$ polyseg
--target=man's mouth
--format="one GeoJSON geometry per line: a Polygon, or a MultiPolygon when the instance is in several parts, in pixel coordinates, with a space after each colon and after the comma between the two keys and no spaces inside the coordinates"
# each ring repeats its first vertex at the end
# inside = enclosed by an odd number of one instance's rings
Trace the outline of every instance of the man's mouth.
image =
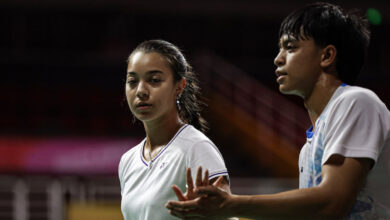
{"type": "Polygon", "coordinates": [[[288,73],[280,71],[276,70],[275,73],[277,77],[276,81],[279,83],[281,83],[281,79],[282,81],[284,77],[288,75],[286,74],[288,73]]]}
{"type": "Polygon", "coordinates": [[[288,74],[287,73],[282,71],[276,70],[275,73],[277,77],[283,76],[288,74]]]}

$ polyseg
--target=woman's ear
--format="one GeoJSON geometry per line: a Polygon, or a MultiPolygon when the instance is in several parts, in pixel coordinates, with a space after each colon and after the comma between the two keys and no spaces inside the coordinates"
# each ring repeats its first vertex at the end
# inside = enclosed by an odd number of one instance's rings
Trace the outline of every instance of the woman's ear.
{"type": "Polygon", "coordinates": [[[329,45],[325,47],[322,50],[321,62],[320,64],[322,68],[326,68],[336,63],[336,59],[337,51],[336,47],[333,45],[329,45]]]}
{"type": "Polygon", "coordinates": [[[183,91],[186,86],[186,78],[184,77],[179,81],[177,83],[177,95],[182,94],[183,91]]]}

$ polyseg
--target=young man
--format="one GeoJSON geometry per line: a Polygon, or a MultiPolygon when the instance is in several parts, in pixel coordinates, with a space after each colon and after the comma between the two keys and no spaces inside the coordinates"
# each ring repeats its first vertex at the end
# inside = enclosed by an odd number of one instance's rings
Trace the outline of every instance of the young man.
{"type": "Polygon", "coordinates": [[[280,29],[280,50],[275,60],[277,81],[280,91],[284,94],[293,94],[302,97],[312,123],[311,127],[307,132],[307,141],[301,151],[299,159],[299,189],[268,195],[242,196],[227,193],[215,186],[198,187],[195,191],[202,196],[196,199],[187,201],[169,201],[166,205],[172,215],[183,218],[204,217],[208,219],[232,216],[252,218],[341,219],[390,219],[390,192],[375,194],[374,188],[381,185],[383,189],[390,185],[390,113],[383,102],[370,90],[351,85],[356,78],[363,64],[369,42],[369,33],[366,22],[355,15],[345,13],[337,6],[326,3],[316,3],[290,14],[283,22],[280,29]]]}

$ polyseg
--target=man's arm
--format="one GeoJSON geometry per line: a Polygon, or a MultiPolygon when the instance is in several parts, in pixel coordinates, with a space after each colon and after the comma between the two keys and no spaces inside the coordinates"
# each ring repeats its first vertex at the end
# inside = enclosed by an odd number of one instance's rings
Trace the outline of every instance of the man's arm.
{"type": "Polygon", "coordinates": [[[167,208],[170,209],[172,214],[181,217],[193,216],[208,217],[222,217],[237,216],[251,218],[267,217],[278,218],[298,218],[296,219],[309,218],[336,219],[344,217],[353,205],[358,193],[363,185],[371,165],[371,159],[344,158],[338,155],[333,155],[322,168],[322,183],[317,187],[302,189],[298,189],[275,194],[265,195],[248,196],[232,195],[221,190],[214,186],[209,186],[199,187],[195,192],[206,196],[191,201],[177,202],[171,201],[167,204],[167,208]]]}

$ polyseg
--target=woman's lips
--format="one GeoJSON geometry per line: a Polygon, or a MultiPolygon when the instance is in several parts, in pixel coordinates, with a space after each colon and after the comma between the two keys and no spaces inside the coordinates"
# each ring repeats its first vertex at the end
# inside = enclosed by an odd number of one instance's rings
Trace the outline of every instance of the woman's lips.
{"type": "Polygon", "coordinates": [[[142,110],[148,109],[153,105],[145,103],[139,103],[141,104],[137,104],[136,107],[137,109],[142,110]]]}

